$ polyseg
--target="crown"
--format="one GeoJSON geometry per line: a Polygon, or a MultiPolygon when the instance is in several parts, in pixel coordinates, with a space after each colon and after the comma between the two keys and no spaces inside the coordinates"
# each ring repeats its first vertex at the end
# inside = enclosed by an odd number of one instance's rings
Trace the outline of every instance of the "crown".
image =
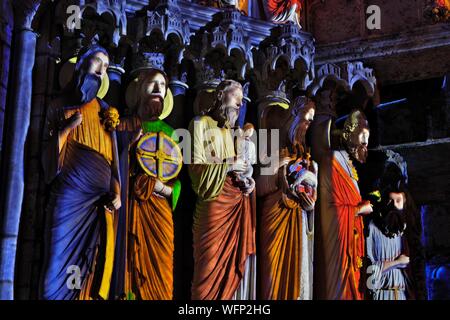
{"type": "Polygon", "coordinates": [[[131,73],[135,74],[141,70],[148,69],[156,69],[164,71],[164,67],[165,57],[163,53],[155,52],[140,52],[142,53],[136,55],[133,65],[133,69],[131,73]]]}

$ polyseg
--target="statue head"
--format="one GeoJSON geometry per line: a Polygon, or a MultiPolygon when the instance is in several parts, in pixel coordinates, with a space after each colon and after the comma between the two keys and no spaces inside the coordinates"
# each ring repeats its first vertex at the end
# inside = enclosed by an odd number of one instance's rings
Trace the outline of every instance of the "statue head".
{"type": "Polygon", "coordinates": [[[374,220],[380,230],[388,237],[394,237],[401,234],[405,229],[407,225],[413,225],[416,223],[411,219],[414,215],[409,216],[408,211],[414,210],[414,205],[410,194],[407,189],[407,177],[406,162],[398,153],[388,150],[385,153],[387,158],[384,162],[383,168],[380,177],[376,180],[375,184],[378,194],[378,198],[375,202],[374,220]]]}
{"type": "Polygon", "coordinates": [[[207,112],[214,120],[218,121],[220,128],[225,126],[230,128],[234,127],[238,118],[239,114],[239,110],[242,105],[243,95],[243,90],[242,86],[239,82],[232,80],[224,80],[217,86],[216,90],[216,94],[213,106],[207,112]]]}
{"type": "Polygon", "coordinates": [[[137,114],[141,120],[148,121],[156,120],[161,114],[164,108],[164,100],[167,94],[168,79],[166,75],[163,71],[156,69],[147,69],[140,72],[138,79],[136,91],[137,97],[137,114]]]}
{"type": "Polygon", "coordinates": [[[102,47],[97,45],[93,45],[88,47],[85,47],[79,52],[77,62],[75,68],[73,83],[75,84],[75,88],[78,98],[81,103],[87,103],[96,97],[101,85],[102,80],[106,75],[109,64],[109,57],[107,51],[102,47]]]}
{"type": "Polygon", "coordinates": [[[396,236],[400,236],[406,228],[407,224],[407,219],[406,214],[404,210],[404,206],[406,201],[406,197],[405,193],[401,192],[388,192],[387,199],[383,199],[380,208],[379,216],[375,217],[374,221],[379,229],[388,237],[392,238],[396,236]]]}
{"type": "Polygon", "coordinates": [[[305,137],[308,129],[310,125],[314,118],[315,112],[315,105],[313,101],[303,96],[301,96],[296,98],[293,104],[292,111],[293,120],[290,126],[288,136],[289,134],[289,140],[294,150],[299,152],[304,151],[305,137]]]}
{"type": "Polygon", "coordinates": [[[370,132],[368,122],[364,114],[359,110],[355,110],[350,113],[344,124],[344,127],[342,133],[342,138],[343,144],[349,154],[355,159],[361,163],[365,163],[368,155],[368,144],[370,132]]]}
{"type": "Polygon", "coordinates": [[[252,123],[246,123],[243,127],[243,134],[244,138],[248,140],[253,136],[255,129],[252,123]]]}

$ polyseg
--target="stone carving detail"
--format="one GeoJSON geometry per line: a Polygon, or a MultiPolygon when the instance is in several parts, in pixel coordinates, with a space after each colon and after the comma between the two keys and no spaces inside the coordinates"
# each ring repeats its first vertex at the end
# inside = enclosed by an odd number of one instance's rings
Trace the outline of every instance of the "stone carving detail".
{"type": "Polygon", "coordinates": [[[343,76],[349,85],[350,88],[353,88],[353,86],[357,81],[361,81],[365,86],[369,96],[373,96],[375,92],[376,80],[375,75],[374,77],[373,69],[364,67],[362,62],[356,61],[358,62],[348,62],[344,64],[343,76]]]}
{"type": "Polygon", "coordinates": [[[207,26],[205,30],[201,30],[194,35],[194,41],[189,48],[189,54],[196,67],[197,73],[197,80],[201,85],[216,86],[219,82],[225,78],[240,80],[244,80],[249,69],[253,68],[253,61],[252,48],[249,35],[244,26],[242,19],[242,13],[235,9],[227,7],[221,12],[216,15],[215,19],[209,27],[207,26]]]}
{"type": "Polygon", "coordinates": [[[314,41],[310,34],[300,30],[299,26],[291,22],[289,22],[273,28],[270,37],[263,41],[259,47],[255,61],[256,77],[258,78],[259,88],[261,95],[272,95],[272,91],[280,93],[282,98],[291,95],[293,89],[304,91],[312,83],[315,74],[314,69],[314,56],[315,52],[314,41]],[[280,90],[283,86],[285,90],[280,90]]]}

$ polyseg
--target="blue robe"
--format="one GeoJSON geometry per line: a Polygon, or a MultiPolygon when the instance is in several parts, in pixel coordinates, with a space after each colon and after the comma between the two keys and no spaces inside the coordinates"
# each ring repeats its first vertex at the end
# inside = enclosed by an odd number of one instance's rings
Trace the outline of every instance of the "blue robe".
{"type": "MultiPolygon", "coordinates": [[[[58,142],[58,132],[64,124],[64,107],[52,106],[48,111],[44,136],[44,145],[43,162],[46,180],[50,185],[50,192],[46,212],[45,253],[41,282],[40,295],[41,299],[60,300],[71,300],[79,298],[82,288],[89,287],[88,297],[95,299],[101,298],[99,291],[104,271],[106,239],[106,213],[101,199],[111,193],[112,178],[120,182],[117,166],[118,160],[115,133],[111,133],[113,148],[113,160],[112,165],[98,152],[70,139],[64,145],[60,153],[58,142]],[[87,279],[91,281],[88,286],[87,279]],[[79,283],[75,278],[79,277],[79,283]]],[[[104,108],[109,107],[100,99],[100,106],[104,108]]]]}

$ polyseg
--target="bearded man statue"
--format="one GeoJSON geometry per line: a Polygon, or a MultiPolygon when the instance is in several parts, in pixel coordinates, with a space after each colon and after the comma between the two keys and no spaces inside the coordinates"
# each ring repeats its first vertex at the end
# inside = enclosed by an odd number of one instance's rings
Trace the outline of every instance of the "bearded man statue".
{"type": "Polygon", "coordinates": [[[72,79],[59,96],[53,100],[48,109],[44,132],[43,151],[43,165],[46,181],[49,185],[50,191],[47,208],[45,255],[40,296],[44,299],[108,299],[114,253],[114,237],[113,222],[117,209],[121,206],[117,146],[115,130],[119,117],[118,112],[101,99],[109,61],[107,51],[98,45],[83,48],[79,53],[72,79]]]}
{"type": "Polygon", "coordinates": [[[337,300],[363,300],[363,286],[360,280],[360,271],[364,255],[363,215],[372,213],[372,206],[369,201],[362,201],[359,189],[357,172],[353,164],[354,160],[364,163],[367,157],[367,147],[370,132],[366,118],[362,112],[354,109],[346,119],[340,138],[340,145],[334,150],[329,149],[318,158],[320,175],[319,182],[320,211],[318,215],[318,220],[316,232],[316,246],[315,293],[318,299],[337,300]]]}

